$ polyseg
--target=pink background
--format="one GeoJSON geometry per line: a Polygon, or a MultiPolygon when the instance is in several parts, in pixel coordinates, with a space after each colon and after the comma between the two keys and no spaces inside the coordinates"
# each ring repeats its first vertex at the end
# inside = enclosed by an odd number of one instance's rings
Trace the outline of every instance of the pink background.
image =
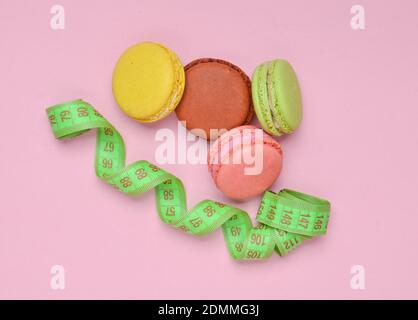
{"type": "MultiPolygon", "coordinates": [[[[32,1],[0,0],[0,73],[1,103],[0,174],[1,178],[0,223],[0,298],[246,298],[250,299],[319,298],[418,298],[418,211],[416,203],[418,187],[418,137],[417,112],[418,90],[417,1],[338,1],[332,0],[310,1],[189,1],[32,1]],[[285,153],[284,171],[272,190],[292,188],[329,199],[333,203],[328,235],[307,243],[285,258],[275,256],[262,262],[237,262],[230,258],[220,231],[203,238],[188,236],[162,223],[155,212],[153,191],[134,199],[119,193],[94,176],[95,131],[68,142],[55,141],[43,109],[50,105],[80,97],[90,102],[123,134],[127,147],[127,160],[154,159],[156,129],[166,127],[176,129],[177,121],[175,115],[153,125],[141,125],[128,118],[116,106],[111,93],[111,75],[116,60],[129,45],[145,40],[161,42],[176,51],[184,63],[200,57],[216,57],[230,60],[251,74],[257,64],[278,57],[287,58],[296,69],[302,88],[305,114],[302,126],[294,135],[280,139],[285,153]],[[353,31],[350,26],[350,7],[358,3],[364,5],[366,12],[366,31],[353,31]],[[50,9],[53,4],[63,4],[66,14],[66,30],[56,32],[50,28],[50,9]],[[51,290],[50,285],[50,267],[56,264],[65,266],[66,290],[51,290]],[[366,290],[352,290],[350,268],[358,263],[366,269],[366,290]]],[[[168,165],[163,166],[184,180],[190,206],[205,198],[229,202],[214,187],[204,165],[168,165]]],[[[238,205],[254,217],[259,202],[258,198],[238,205]]]]}

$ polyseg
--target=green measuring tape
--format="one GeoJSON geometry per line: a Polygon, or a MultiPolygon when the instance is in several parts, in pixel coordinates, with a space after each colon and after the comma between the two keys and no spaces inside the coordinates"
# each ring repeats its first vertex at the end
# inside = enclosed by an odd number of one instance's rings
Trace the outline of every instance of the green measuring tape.
{"type": "Polygon", "coordinates": [[[301,244],[303,240],[326,233],[330,209],[330,203],[325,200],[295,191],[285,189],[276,194],[269,191],[264,194],[257,215],[258,224],[254,227],[248,214],[240,209],[218,202],[210,200],[204,200],[195,205],[191,210],[187,211],[185,190],[183,184],[178,178],[147,161],[141,160],[125,166],[125,148],[123,139],[116,129],[99,113],[89,104],[81,100],[77,100],[49,107],[47,112],[54,135],[58,139],[64,139],[74,137],[94,128],[97,129],[95,164],[96,176],[123,192],[132,195],[137,195],[155,189],[158,214],[163,221],[187,233],[198,235],[204,235],[212,232],[221,226],[230,255],[236,259],[264,259],[268,257],[275,251],[282,256],[301,244]]]}

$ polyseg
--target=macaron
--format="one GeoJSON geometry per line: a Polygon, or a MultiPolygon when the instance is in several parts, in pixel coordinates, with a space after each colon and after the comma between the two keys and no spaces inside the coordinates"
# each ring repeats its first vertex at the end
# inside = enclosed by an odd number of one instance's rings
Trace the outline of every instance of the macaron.
{"type": "Polygon", "coordinates": [[[260,194],[269,189],[279,176],[282,168],[283,153],[280,144],[262,130],[250,125],[245,125],[233,129],[220,136],[211,146],[208,158],[208,168],[217,188],[225,194],[229,198],[237,200],[245,200],[260,194]]]}
{"type": "Polygon", "coordinates": [[[183,122],[187,129],[196,135],[209,140],[216,139],[220,133],[248,123],[252,118],[254,113],[252,104],[251,91],[251,82],[248,76],[238,67],[229,62],[219,59],[203,58],[192,61],[185,66],[186,82],[184,94],[180,103],[176,110],[177,118],[183,122]]]}
{"type": "Polygon", "coordinates": [[[291,65],[285,60],[278,59],[261,64],[255,70],[252,77],[252,95],[254,107],[258,120],[265,131],[272,135],[278,136],[294,132],[300,125],[302,118],[302,106],[300,88],[295,72],[291,65]]]}
{"type": "Polygon", "coordinates": [[[183,94],[185,83],[185,76],[183,67],[177,55],[171,50],[160,44],[151,42],[142,42],[127,49],[120,57],[115,67],[113,74],[112,88],[114,97],[117,103],[124,113],[130,117],[141,122],[153,122],[162,119],[167,116],[176,108],[183,94]]]}

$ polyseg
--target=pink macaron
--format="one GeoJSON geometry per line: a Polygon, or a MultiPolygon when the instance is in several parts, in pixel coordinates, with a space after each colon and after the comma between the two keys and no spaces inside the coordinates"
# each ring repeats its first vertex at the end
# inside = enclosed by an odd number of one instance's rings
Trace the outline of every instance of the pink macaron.
{"type": "Polygon", "coordinates": [[[280,144],[262,130],[250,125],[245,125],[233,129],[220,136],[211,146],[208,161],[209,171],[218,189],[231,199],[240,200],[245,200],[260,194],[267,190],[276,180],[281,172],[282,164],[283,154],[280,144]]]}

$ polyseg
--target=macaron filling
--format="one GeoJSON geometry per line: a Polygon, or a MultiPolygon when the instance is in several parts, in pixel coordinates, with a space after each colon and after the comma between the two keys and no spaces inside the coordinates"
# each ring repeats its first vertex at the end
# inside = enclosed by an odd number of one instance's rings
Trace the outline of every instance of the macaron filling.
{"type": "Polygon", "coordinates": [[[268,65],[266,79],[267,93],[269,110],[272,118],[274,127],[278,130],[280,134],[292,133],[290,129],[287,125],[283,115],[280,110],[278,96],[275,91],[275,85],[279,86],[280,84],[274,82],[273,78],[273,74],[275,65],[275,62],[269,62],[268,65]]]}
{"type": "Polygon", "coordinates": [[[146,122],[151,122],[165,117],[173,111],[179,102],[183,92],[185,86],[181,86],[184,81],[184,72],[179,72],[183,68],[179,60],[171,51],[166,48],[162,46],[168,53],[173,64],[173,68],[175,77],[173,89],[167,104],[156,114],[151,117],[144,119],[136,119],[146,122]]]}
{"type": "Polygon", "coordinates": [[[264,129],[271,134],[276,135],[281,135],[277,129],[273,122],[273,114],[270,108],[267,95],[267,62],[258,66],[255,71],[253,77],[252,87],[253,91],[253,96],[256,97],[254,104],[255,110],[258,114],[257,115],[264,129]]]}
{"type": "Polygon", "coordinates": [[[252,89],[255,109],[259,121],[265,131],[273,135],[279,136],[285,134],[289,134],[299,127],[302,117],[302,105],[299,84],[295,73],[291,65],[286,60],[278,59],[258,65],[253,74],[252,89]]]}

